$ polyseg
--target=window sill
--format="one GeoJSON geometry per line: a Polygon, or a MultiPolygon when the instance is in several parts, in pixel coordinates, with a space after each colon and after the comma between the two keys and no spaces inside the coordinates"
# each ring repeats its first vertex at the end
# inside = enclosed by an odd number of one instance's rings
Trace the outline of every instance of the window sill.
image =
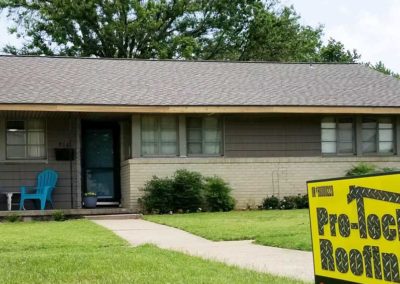
{"type": "Polygon", "coordinates": [[[46,159],[44,160],[0,160],[0,164],[48,164],[49,161],[46,159]]]}

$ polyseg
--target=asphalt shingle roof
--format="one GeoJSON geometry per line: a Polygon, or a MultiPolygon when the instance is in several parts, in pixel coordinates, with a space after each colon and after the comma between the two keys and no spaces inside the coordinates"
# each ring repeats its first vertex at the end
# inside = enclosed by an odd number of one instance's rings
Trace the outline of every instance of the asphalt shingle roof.
{"type": "Polygon", "coordinates": [[[220,105],[259,106],[367,106],[396,107],[400,106],[400,80],[384,75],[359,64],[327,64],[253,63],[233,62],[125,60],[46,57],[22,57],[0,56],[0,103],[63,104],[108,105],[124,105],[145,106],[149,105],[190,106],[205,105],[216,106],[220,105]]]}

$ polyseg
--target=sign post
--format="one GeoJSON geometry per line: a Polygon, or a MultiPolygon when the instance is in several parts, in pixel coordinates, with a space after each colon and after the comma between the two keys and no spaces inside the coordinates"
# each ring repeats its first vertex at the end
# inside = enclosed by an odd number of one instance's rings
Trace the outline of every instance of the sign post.
{"type": "Polygon", "coordinates": [[[319,284],[342,283],[400,283],[400,172],[387,174],[312,181],[307,182],[310,210],[310,218],[315,276],[315,283],[319,284]]]}

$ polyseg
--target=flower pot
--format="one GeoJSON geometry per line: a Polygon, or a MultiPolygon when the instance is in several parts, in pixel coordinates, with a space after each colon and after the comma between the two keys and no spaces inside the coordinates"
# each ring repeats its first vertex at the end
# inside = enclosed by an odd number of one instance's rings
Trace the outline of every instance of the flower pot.
{"type": "Polygon", "coordinates": [[[83,204],[85,208],[96,208],[97,202],[97,197],[95,196],[87,196],[83,197],[83,204]]]}

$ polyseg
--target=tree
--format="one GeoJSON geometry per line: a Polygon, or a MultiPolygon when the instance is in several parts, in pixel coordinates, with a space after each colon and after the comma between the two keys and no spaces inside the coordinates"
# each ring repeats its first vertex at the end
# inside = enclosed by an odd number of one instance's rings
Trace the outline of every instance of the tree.
{"type": "Polygon", "coordinates": [[[374,65],[370,64],[372,63],[367,63],[366,65],[375,70],[384,74],[392,76],[398,79],[400,79],[400,74],[393,71],[386,67],[382,61],[380,61],[374,65]]]}
{"type": "Polygon", "coordinates": [[[76,1],[72,0],[55,0],[51,1],[41,0],[0,0],[0,9],[8,9],[8,17],[14,21],[14,26],[9,31],[25,38],[24,46],[20,49],[10,46],[5,47],[5,51],[15,54],[32,54],[140,58],[216,59],[293,61],[304,60],[314,57],[321,43],[320,37],[321,31],[319,27],[315,29],[299,24],[299,17],[292,7],[282,7],[274,0],[124,0],[107,1],[99,0],[76,1]]]}
{"type": "Polygon", "coordinates": [[[317,57],[317,61],[326,62],[351,63],[355,63],[361,56],[354,48],[353,51],[347,50],[345,49],[344,45],[340,42],[330,38],[327,45],[321,47],[321,48],[319,52],[319,56],[317,57]]]}

